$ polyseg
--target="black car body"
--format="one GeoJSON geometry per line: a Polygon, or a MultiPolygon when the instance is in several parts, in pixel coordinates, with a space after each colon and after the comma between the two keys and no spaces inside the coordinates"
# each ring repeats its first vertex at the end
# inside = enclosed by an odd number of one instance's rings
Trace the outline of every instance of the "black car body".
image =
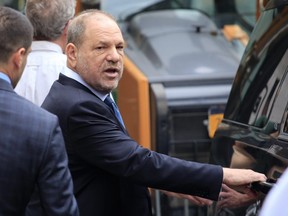
{"type": "MultiPolygon", "coordinates": [[[[250,40],[244,53],[233,84],[225,110],[224,117],[215,134],[212,145],[211,158],[210,156],[211,163],[218,164],[228,167],[241,168],[248,168],[266,174],[270,183],[275,183],[286,168],[288,164],[288,92],[288,49],[288,0],[270,0],[265,9],[261,15],[250,37],[250,40]]],[[[245,206],[238,214],[234,212],[232,214],[227,213],[224,215],[256,215],[257,211],[248,213],[249,206],[245,206]]],[[[267,184],[267,187],[262,188],[266,194],[269,190],[272,184],[267,184]]],[[[258,203],[258,207],[262,203],[258,201],[253,204],[258,203]]]]}

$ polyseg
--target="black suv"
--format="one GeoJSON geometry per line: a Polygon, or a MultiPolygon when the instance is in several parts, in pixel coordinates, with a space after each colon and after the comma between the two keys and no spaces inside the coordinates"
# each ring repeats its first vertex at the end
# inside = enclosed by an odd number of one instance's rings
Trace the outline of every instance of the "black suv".
{"type": "MultiPolygon", "coordinates": [[[[235,78],[233,84],[225,110],[223,119],[216,132],[212,142],[210,162],[227,167],[242,168],[249,168],[267,175],[269,183],[265,186],[257,188],[266,194],[286,168],[288,163],[288,52],[288,0],[270,0],[267,4],[264,10],[255,26],[243,56],[235,78]]],[[[253,206],[247,206],[243,209],[238,211],[228,211],[217,214],[213,212],[209,215],[257,215],[257,207],[261,206],[261,201],[256,201],[253,206]]]]}

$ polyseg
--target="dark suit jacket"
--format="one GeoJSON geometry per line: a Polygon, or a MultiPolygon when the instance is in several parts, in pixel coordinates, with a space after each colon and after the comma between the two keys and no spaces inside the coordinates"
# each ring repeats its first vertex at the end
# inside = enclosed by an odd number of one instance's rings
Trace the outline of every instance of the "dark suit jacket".
{"type": "Polygon", "coordinates": [[[151,206],[147,187],[160,189],[196,195],[216,200],[221,187],[222,179],[223,175],[222,168],[218,166],[201,164],[192,162],[184,161],[151,151],[140,146],[130,137],[107,105],[87,88],[78,82],[65,76],[60,74],[59,80],[54,83],[42,107],[55,114],[59,117],[61,127],[63,132],[69,159],[69,165],[74,183],[76,198],[78,202],[79,209],[82,216],[143,216],[151,215],[151,206]]]}
{"type": "MultiPolygon", "coordinates": [[[[0,215],[18,216],[24,215],[25,209],[37,184],[41,198],[41,204],[47,215],[78,215],[77,203],[73,195],[73,186],[71,176],[67,164],[67,157],[63,137],[59,126],[57,117],[38,107],[15,93],[11,85],[0,78],[0,215]]],[[[39,213],[35,213],[34,216],[39,216],[39,213]]]]}

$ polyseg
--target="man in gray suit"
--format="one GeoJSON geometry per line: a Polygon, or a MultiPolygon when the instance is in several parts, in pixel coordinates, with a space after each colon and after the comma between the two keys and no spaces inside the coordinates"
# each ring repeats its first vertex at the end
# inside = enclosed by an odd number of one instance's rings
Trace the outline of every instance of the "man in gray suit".
{"type": "MultiPolygon", "coordinates": [[[[15,93],[13,89],[16,85],[21,76],[26,63],[27,57],[31,49],[33,33],[33,27],[25,16],[19,12],[11,8],[5,7],[0,7],[0,138],[0,215],[18,216],[23,215],[35,189],[38,189],[42,210],[46,215],[57,216],[55,215],[67,216],[78,215],[78,208],[73,193],[73,186],[70,173],[67,164],[67,157],[61,130],[59,126],[57,117],[43,110],[15,93]]],[[[38,216],[42,214],[35,211],[33,215],[38,216]]]]}

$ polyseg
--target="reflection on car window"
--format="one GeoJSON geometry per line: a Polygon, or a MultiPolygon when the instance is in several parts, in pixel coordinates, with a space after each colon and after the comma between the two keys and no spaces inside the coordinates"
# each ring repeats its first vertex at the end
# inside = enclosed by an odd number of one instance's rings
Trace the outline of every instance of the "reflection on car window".
{"type": "Polygon", "coordinates": [[[287,85],[285,77],[287,72],[287,61],[288,55],[287,53],[288,41],[286,37],[288,29],[287,25],[281,23],[288,14],[287,7],[284,11],[282,8],[266,11],[262,16],[261,22],[254,30],[253,38],[251,38],[241,61],[238,71],[237,76],[235,77],[233,89],[231,91],[227,108],[226,109],[225,118],[226,118],[257,127],[262,128],[267,124],[268,120],[280,124],[281,120],[277,114],[277,109],[284,110],[287,102],[280,98],[280,94],[286,94],[287,85]],[[277,37],[272,37],[272,35],[277,35],[277,37]]]}
{"type": "Polygon", "coordinates": [[[243,19],[253,27],[256,21],[256,1],[246,0],[235,0],[236,9],[238,14],[240,14],[243,19]]]}
{"type": "Polygon", "coordinates": [[[0,6],[5,6],[13,8],[22,12],[24,12],[25,0],[0,0],[0,6]]]}
{"type": "Polygon", "coordinates": [[[237,24],[245,31],[249,34],[254,26],[256,19],[256,0],[120,0],[104,0],[100,8],[112,14],[119,20],[129,19],[139,13],[143,13],[151,11],[160,10],[169,10],[180,9],[197,10],[202,12],[207,15],[216,23],[219,28],[221,28],[225,25],[237,24]]]}
{"type": "Polygon", "coordinates": [[[286,108],[285,117],[284,115],[285,118],[283,130],[284,133],[288,133],[288,114],[287,116],[288,111],[286,108]]]}

